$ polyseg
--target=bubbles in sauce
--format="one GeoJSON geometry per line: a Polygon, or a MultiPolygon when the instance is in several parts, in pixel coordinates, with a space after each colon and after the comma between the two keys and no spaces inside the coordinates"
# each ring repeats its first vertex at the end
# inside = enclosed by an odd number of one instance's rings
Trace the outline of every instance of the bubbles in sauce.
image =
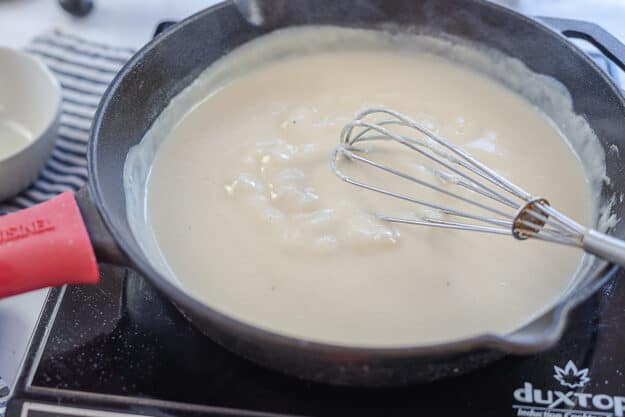
{"type": "MultiPolygon", "coordinates": [[[[374,250],[386,245],[391,245],[397,242],[399,232],[389,224],[374,218],[369,211],[359,210],[358,206],[348,199],[343,199],[340,195],[328,196],[328,190],[322,186],[321,191],[325,193],[325,198],[320,197],[318,184],[314,184],[314,177],[319,169],[324,170],[328,161],[327,148],[314,144],[291,144],[282,139],[252,144],[250,153],[243,153],[239,164],[235,164],[234,175],[224,186],[227,195],[240,204],[251,207],[256,215],[264,221],[272,223],[274,232],[281,239],[284,250],[308,247],[312,250],[335,250],[341,248],[358,246],[362,249],[374,250]]],[[[283,121],[281,127],[286,128],[283,121]]]]}

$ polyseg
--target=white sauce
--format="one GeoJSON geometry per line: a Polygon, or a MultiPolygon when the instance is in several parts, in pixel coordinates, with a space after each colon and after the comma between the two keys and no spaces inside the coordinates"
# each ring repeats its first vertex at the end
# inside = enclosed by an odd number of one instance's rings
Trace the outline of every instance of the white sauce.
{"type": "MultiPolygon", "coordinates": [[[[417,207],[361,191],[338,180],[329,168],[329,152],[337,145],[340,128],[365,106],[386,106],[416,118],[534,194],[548,197],[554,206],[585,225],[595,224],[599,186],[605,177],[604,153],[585,121],[572,113],[569,95],[555,81],[529,72],[520,62],[444,40],[412,35],[393,36],[367,31],[319,28],[283,31],[252,42],[213,65],[165,109],[140,146],[131,151],[125,169],[127,203],[132,228],[151,260],[166,274],[208,305],[254,325],[305,339],[351,345],[392,346],[434,343],[490,332],[508,334],[548,309],[565,292],[581,267],[581,251],[540,242],[519,242],[509,237],[386,224],[369,216],[372,211],[396,214],[419,211],[417,207]],[[582,156],[582,165],[564,135],[582,156]]],[[[391,178],[369,177],[370,181],[434,200],[440,196],[404,185],[391,178]]],[[[406,164],[410,155],[401,154],[398,161],[406,164]]]]}
{"type": "Polygon", "coordinates": [[[32,134],[26,127],[15,121],[8,119],[3,119],[0,110],[0,159],[11,156],[27,146],[32,140],[32,134]]]}

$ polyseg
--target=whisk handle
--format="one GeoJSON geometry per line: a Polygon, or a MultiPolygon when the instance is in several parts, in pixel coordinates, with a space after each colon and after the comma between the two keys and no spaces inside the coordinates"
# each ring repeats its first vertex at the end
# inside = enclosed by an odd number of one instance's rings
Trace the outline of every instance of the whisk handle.
{"type": "Polygon", "coordinates": [[[625,241],[602,233],[591,229],[584,234],[582,246],[584,250],[597,256],[614,263],[625,266],[625,241]]]}

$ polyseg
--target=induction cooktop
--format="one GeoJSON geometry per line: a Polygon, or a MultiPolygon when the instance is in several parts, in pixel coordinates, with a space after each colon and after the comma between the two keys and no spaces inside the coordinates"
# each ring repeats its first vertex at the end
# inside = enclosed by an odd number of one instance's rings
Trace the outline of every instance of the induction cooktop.
{"type": "MultiPolygon", "coordinates": [[[[103,278],[98,286],[71,285],[50,290],[7,411],[9,417],[85,416],[104,417],[136,415],[149,416],[363,416],[385,415],[406,416],[459,416],[600,417],[625,415],[625,273],[621,271],[598,292],[574,310],[563,338],[555,347],[541,354],[529,356],[508,356],[482,369],[436,382],[389,388],[354,388],[329,386],[296,379],[258,366],[223,349],[190,325],[171,304],[136,272],[101,264],[103,278]]],[[[601,54],[591,53],[596,62],[611,75],[617,74],[615,68],[601,54]]]]}

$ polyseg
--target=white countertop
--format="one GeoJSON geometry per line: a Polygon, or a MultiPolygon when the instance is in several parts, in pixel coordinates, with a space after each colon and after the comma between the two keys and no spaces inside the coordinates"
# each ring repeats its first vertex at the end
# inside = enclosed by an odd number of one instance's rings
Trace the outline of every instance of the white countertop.
{"type": "Polygon", "coordinates": [[[33,36],[47,30],[57,29],[89,39],[113,45],[139,48],[150,39],[157,23],[163,20],[178,20],[216,3],[218,0],[185,0],[181,1],[161,0],[94,0],[95,6],[91,13],[83,18],[77,18],[70,15],[61,8],[56,0],[0,0],[0,45],[20,47],[27,45],[33,36]]]}
{"type": "MultiPolygon", "coordinates": [[[[160,0],[95,0],[95,9],[86,18],[74,18],[60,8],[56,0],[0,0],[0,46],[24,47],[32,37],[44,31],[57,29],[89,39],[114,45],[138,48],[150,39],[157,23],[163,20],[178,20],[218,1],[216,0],[186,0],[182,1],[160,0]]],[[[0,376],[12,385],[14,379],[46,294],[46,289],[6,299],[0,301],[0,376]]],[[[625,1],[621,0],[499,0],[495,2],[508,5],[526,14],[584,19],[599,24],[625,42],[625,1]]]]}

